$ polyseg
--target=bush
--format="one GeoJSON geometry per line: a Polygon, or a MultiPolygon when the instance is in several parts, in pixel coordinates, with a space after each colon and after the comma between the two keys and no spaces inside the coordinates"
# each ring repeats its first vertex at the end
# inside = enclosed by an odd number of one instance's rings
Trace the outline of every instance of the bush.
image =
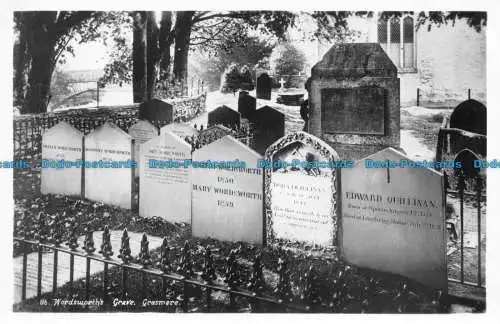
{"type": "Polygon", "coordinates": [[[249,68],[245,64],[240,70],[240,88],[243,90],[250,91],[254,89],[255,88],[252,76],[252,74],[249,68]]]}
{"type": "Polygon", "coordinates": [[[286,43],[275,48],[272,53],[270,58],[271,68],[275,75],[297,75],[301,72],[303,72],[306,62],[306,58],[303,52],[302,52],[292,44],[286,43]]]}
{"type": "Polygon", "coordinates": [[[232,63],[225,71],[222,78],[222,85],[220,91],[223,93],[233,93],[233,94],[240,88],[241,84],[240,72],[237,65],[238,64],[232,63]]]}

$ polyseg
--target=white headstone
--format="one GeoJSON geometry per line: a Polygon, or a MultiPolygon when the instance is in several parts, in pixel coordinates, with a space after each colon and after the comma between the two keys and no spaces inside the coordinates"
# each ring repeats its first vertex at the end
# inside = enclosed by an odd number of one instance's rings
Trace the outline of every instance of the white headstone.
{"type": "Polygon", "coordinates": [[[191,223],[191,191],[190,170],[189,165],[185,164],[186,160],[191,160],[191,146],[178,136],[172,133],[164,133],[159,136],[152,139],[141,146],[141,157],[140,161],[142,165],[140,173],[139,214],[144,217],[160,216],[170,222],[180,222],[191,223]],[[180,165],[167,164],[176,162],[180,165]]]}
{"type": "Polygon", "coordinates": [[[140,160],[140,149],[141,145],[156,136],[158,136],[158,131],[157,127],[152,124],[148,121],[144,120],[140,120],[129,128],[128,132],[131,137],[135,139],[134,150],[134,159],[137,163],[137,167],[135,170],[135,176],[139,176],[140,160]]]}
{"type": "Polygon", "coordinates": [[[234,161],[238,160],[245,163],[245,168],[227,169],[192,168],[192,231],[194,237],[210,237],[227,241],[240,241],[263,244],[263,170],[258,167],[258,160],[262,159],[260,155],[237,140],[230,136],[226,136],[193,152],[193,163],[207,161],[234,161]]]}
{"type": "Polygon", "coordinates": [[[276,241],[296,244],[297,242],[307,245],[317,245],[331,247],[337,244],[337,170],[334,165],[339,159],[337,154],[330,146],[314,136],[304,132],[298,132],[281,138],[266,149],[266,163],[270,163],[266,170],[265,182],[266,186],[267,243],[272,244],[276,241]],[[322,168],[317,167],[309,168],[304,164],[308,162],[320,162],[324,164],[322,168]]]}
{"type": "Polygon", "coordinates": [[[61,165],[61,162],[77,163],[79,161],[83,160],[83,138],[84,134],[66,122],[62,121],[45,132],[42,138],[42,158],[41,181],[41,190],[42,194],[57,194],[81,196],[82,181],[83,177],[82,172],[83,168],[76,165],[61,165]],[[49,162],[48,165],[44,165],[45,161],[49,162]]]}
{"type": "Polygon", "coordinates": [[[176,134],[178,136],[183,139],[187,137],[198,136],[199,131],[193,127],[187,124],[184,124],[175,122],[165,126],[160,129],[160,134],[161,134],[169,132],[176,134]]]}
{"type": "Polygon", "coordinates": [[[132,208],[132,190],[133,170],[132,166],[133,148],[133,140],[131,136],[116,126],[106,123],[89,134],[85,136],[85,197],[91,200],[99,201],[127,209],[132,208]],[[86,164],[93,164],[97,167],[89,166],[86,164]],[[105,167],[106,165],[115,167],[105,167]]]}
{"type": "Polygon", "coordinates": [[[349,262],[360,266],[402,275],[416,280],[434,288],[446,290],[447,281],[445,209],[444,184],[443,175],[433,169],[423,168],[404,168],[398,167],[388,168],[381,164],[382,168],[370,168],[365,166],[366,159],[384,163],[391,161],[398,163],[402,160],[409,160],[406,156],[392,148],[387,148],[355,163],[354,168],[342,170],[342,232],[341,245],[344,258],[349,262]]]}

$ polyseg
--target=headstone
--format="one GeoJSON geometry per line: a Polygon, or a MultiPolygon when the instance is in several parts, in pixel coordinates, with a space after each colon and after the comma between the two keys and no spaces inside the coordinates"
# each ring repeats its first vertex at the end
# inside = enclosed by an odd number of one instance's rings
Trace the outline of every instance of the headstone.
{"type": "Polygon", "coordinates": [[[191,126],[187,124],[179,123],[174,122],[161,128],[160,130],[160,134],[164,134],[165,133],[170,132],[175,134],[181,138],[184,139],[187,137],[198,136],[199,132],[198,130],[191,126]]]}
{"type": "Polygon", "coordinates": [[[461,163],[461,168],[455,168],[454,170],[456,174],[463,172],[463,175],[469,178],[473,178],[479,174],[480,168],[476,168],[475,161],[481,160],[479,156],[472,151],[468,149],[462,149],[456,156],[454,160],[461,163]]]}
{"type": "Polygon", "coordinates": [[[254,125],[254,149],[262,155],[269,146],[280,138],[284,136],[285,124],[285,119],[284,114],[277,110],[268,106],[264,106],[257,110],[252,121],[254,125]]]}
{"type": "Polygon", "coordinates": [[[174,107],[169,103],[163,100],[159,99],[151,99],[144,102],[140,104],[139,109],[139,118],[141,119],[151,121],[149,122],[161,121],[165,124],[171,123],[174,118],[174,107]]]}
{"type": "Polygon", "coordinates": [[[337,245],[337,188],[338,176],[336,167],[330,167],[339,160],[336,152],[324,142],[308,133],[300,132],[285,136],[270,146],[267,150],[265,156],[266,167],[265,172],[265,194],[267,243],[285,242],[286,244],[315,245],[330,247],[337,245]],[[313,166],[314,162],[323,163],[322,168],[313,166]],[[296,164],[294,160],[301,163],[296,164]]]}
{"type": "Polygon", "coordinates": [[[135,169],[135,176],[139,176],[139,169],[141,165],[140,160],[140,148],[142,144],[148,141],[154,137],[158,136],[158,129],[148,121],[144,120],[140,120],[129,128],[128,132],[130,136],[134,139],[134,159],[137,163],[137,167],[135,169]]]}
{"type": "Polygon", "coordinates": [[[238,111],[241,115],[241,117],[249,119],[250,118],[251,118],[256,109],[256,99],[247,92],[245,91],[240,91],[238,101],[238,111]]]}
{"type": "Polygon", "coordinates": [[[45,132],[42,137],[42,157],[41,180],[41,194],[56,194],[81,196],[82,192],[83,168],[72,164],[67,166],[61,163],[67,162],[76,163],[83,160],[83,133],[79,131],[68,123],[62,121],[45,132]],[[43,166],[44,161],[48,161],[48,165],[43,166]]]}
{"type": "Polygon", "coordinates": [[[186,162],[191,160],[191,146],[178,136],[172,133],[164,132],[160,135],[141,145],[141,155],[140,162],[142,166],[140,172],[139,215],[143,217],[147,217],[158,216],[170,222],[178,222],[191,223],[191,191],[190,170],[189,166],[186,162]]]}
{"type": "MultiPolygon", "coordinates": [[[[479,134],[486,135],[487,127],[487,116],[486,107],[481,103],[473,99],[469,99],[459,104],[453,111],[450,117],[450,128],[456,128],[479,134]]],[[[456,153],[465,148],[468,148],[475,152],[484,156],[486,155],[486,140],[482,140],[474,138],[469,138],[451,133],[450,138],[450,144],[452,152],[456,153]]]]}
{"type": "Polygon", "coordinates": [[[446,242],[444,180],[443,175],[432,169],[424,168],[391,166],[390,164],[403,162],[414,163],[404,155],[392,148],[387,148],[355,163],[354,168],[342,170],[342,225],[341,250],[346,261],[364,267],[405,276],[437,289],[447,289],[446,242]],[[368,167],[368,160],[376,161],[378,167],[368,167]]]}
{"type": "Polygon", "coordinates": [[[260,99],[271,100],[272,84],[272,80],[267,73],[262,73],[257,79],[257,84],[256,95],[258,99],[260,99]]]}
{"type": "Polygon", "coordinates": [[[133,138],[128,134],[119,128],[109,123],[104,124],[84,137],[85,149],[85,163],[93,165],[89,168],[86,164],[85,173],[85,197],[90,200],[99,201],[127,209],[131,209],[132,205],[132,185],[134,169],[133,166],[133,138]]]}
{"type": "Polygon", "coordinates": [[[334,147],[343,159],[358,159],[374,153],[386,147],[400,147],[400,85],[397,73],[397,68],[379,44],[373,43],[335,44],[312,69],[309,105],[309,132],[321,138],[334,147]]]}
{"type": "Polygon", "coordinates": [[[262,244],[264,224],[263,213],[263,170],[257,166],[260,155],[229,135],[198,150],[193,152],[193,163],[204,161],[226,161],[235,162],[240,161],[246,163],[244,168],[233,165],[238,168],[192,168],[192,232],[194,237],[210,237],[226,241],[239,241],[262,244]]]}
{"type": "Polygon", "coordinates": [[[232,129],[235,127],[239,129],[241,116],[239,112],[233,110],[227,106],[223,105],[208,113],[208,127],[219,124],[232,129]]]}

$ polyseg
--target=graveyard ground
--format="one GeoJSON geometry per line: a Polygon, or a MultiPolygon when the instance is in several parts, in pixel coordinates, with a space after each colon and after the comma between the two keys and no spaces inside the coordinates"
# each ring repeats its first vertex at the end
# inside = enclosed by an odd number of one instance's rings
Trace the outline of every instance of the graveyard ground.
{"type": "MultiPolygon", "coordinates": [[[[248,278],[255,250],[254,245],[230,243],[207,239],[199,240],[190,238],[190,226],[186,224],[171,224],[159,218],[143,219],[134,211],[129,211],[95,202],[70,197],[44,196],[40,195],[40,169],[14,170],[14,183],[15,219],[16,225],[22,224],[21,219],[34,218],[42,212],[52,219],[58,214],[62,214],[68,222],[76,221],[82,234],[85,226],[101,231],[106,224],[113,230],[121,230],[126,228],[131,232],[144,233],[155,236],[168,238],[177,253],[186,240],[190,241],[197,264],[201,264],[203,247],[208,246],[215,252],[218,281],[222,283],[224,260],[222,256],[227,256],[230,250],[241,246],[238,261],[242,270],[242,278],[248,278]]],[[[309,251],[288,253],[281,256],[281,251],[271,248],[265,248],[263,261],[265,266],[264,274],[267,283],[266,292],[271,294],[277,282],[277,261],[279,256],[287,258],[292,272],[291,281],[296,299],[300,299],[300,279],[310,264],[314,264],[319,278],[320,287],[332,287],[333,274],[339,271],[345,271],[346,265],[333,258],[320,258],[317,253],[309,251]]],[[[395,276],[389,276],[360,269],[353,268],[351,302],[343,311],[348,312],[372,311],[391,312],[402,311],[394,307],[395,303],[386,301],[396,298],[402,279],[395,276]],[[355,301],[355,296],[368,281],[373,278],[382,282],[374,298],[364,304],[355,301]]],[[[434,153],[438,129],[447,110],[426,110],[416,107],[401,109],[401,126],[409,136],[413,136],[421,146],[422,152],[429,151],[434,153]]],[[[406,311],[421,311],[432,312],[436,310],[432,302],[433,297],[421,286],[411,283],[411,304],[406,311]]],[[[302,130],[303,123],[297,107],[286,106],[259,99],[258,105],[269,104],[285,113],[285,128],[287,133],[302,130]]],[[[475,249],[467,248],[464,259],[466,280],[477,278],[477,253],[473,253],[475,249]]],[[[222,104],[237,108],[237,96],[221,94],[217,92],[209,94],[207,107],[216,107],[222,104]]],[[[459,249],[450,242],[449,253],[449,272],[452,277],[458,278],[459,249]]],[[[474,229],[474,206],[466,201],[466,229],[474,229]]],[[[15,310],[45,311],[32,300],[14,306],[15,310]]],[[[92,276],[92,295],[99,296],[102,277],[102,272],[92,276]]],[[[119,268],[110,268],[110,281],[112,286],[120,287],[121,274],[119,268]]],[[[222,309],[229,296],[214,293],[215,310],[222,309]]],[[[193,296],[190,300],[190,311],[195,311],[203,305],[202,301],[193,296]]],[[[154,296],[159,293],[160,283],[149,280],[152,285],[149,290],[154,296]]],[[[328,304],[333,292],[328,290],[321,290],[324,304],[328,304]]],[[[69,295],[69,285],[59,286],[58,295],[69,295]]],[[[132,283],[131,296],[140,296],[138,285],[132,283]]],[[[248,311],[248,305],[240,300],[239,311],[248,311]]],[[[202,120],[207,116],[202,116],[190,123],[207,124],[202,120]]],[[[84,279],[76,281],[77,287],[83,288],[85,283],[84,279]]],[[[180,294],[174,287],[172,291],[173,296],[180,294]]],[[[485,241],[483,237],[481,244],[485,253],[485,241]]],[[[192,290],[189,294],[198,295],[199,291],[192,290]]],[[[159,254],[157,250],[152,252],[153,258],[159,254]]],[[[175,268],[178,258],[172,258],[175,268]]],[[[15,249],[13,254],[17,255],[20,251],[15,249]]],[[[120,246],[113,246],[115,252],[120,246]]],[[[474,242],[470,242],[470,247],[474,247],[474,242]]],[[[130,280],[137,283],[141,280],[130,280]]],[[[486,262],[483,255],[482,263],[486,262]]],[[[50,298],[50,293],[44,297],[50,298]]]]}

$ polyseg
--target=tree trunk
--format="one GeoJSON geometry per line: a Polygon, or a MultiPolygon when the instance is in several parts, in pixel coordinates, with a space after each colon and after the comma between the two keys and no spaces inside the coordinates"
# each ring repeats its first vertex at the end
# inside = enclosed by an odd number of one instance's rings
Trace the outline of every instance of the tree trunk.
{"type": "Polygon", "coordinates": [[[168,11],[163,11],[160,25],[159,36],[159,80],[164,84],[165,88],[164,90],[167,90],[167,86],[170,78],[170,64],[171,66],[170,48],[173,42],[174,38],[172,34],[172,12],[168,11]]]}
{"type": "Polygon", "coordinates": [[[173,71],[175,79],[182,85],[182,95],[187,95],[188,67],[188,59],[190,39],[193,24],[192,20],[194,13],[193,11],[177,11],[176,22],[175,47],[174,60],[174,67],[173,71]]]}
{"type": "Polygon", "coordinates": [[[18,36],[14,45],[14,51],[13,55],[14,65],[14,80],[13,84],[14,106],[19,106],[23,107],[25,105],[27,82],[28,67],[30,58],[28,52],[28,36],[26,26],[25,12],[15,12],[16,27],[18,32],[18,36]]]}
{"type": "Polygon", "coordinates": [[[50,101],[50,87],[53,69],[54,69],[55,49],[55,45],[56,41],[54,31],[55,20],[57,13],[47,11],[32,13],[31,26],[27,26],[28,36],[27,48],[31,59],[31,67],[28,77],[28,87],[26,97],[26,104],[23,108],[23,113],[43,113],[47,111],[47,107],[50,101]]]}
{"type": "Polygon", "coordinates": [[[134,103],[139,103],[144,101],[148,97],[147,90],[147,16],[145,11],[138,11],[133,13],[133,54],[133,99],[134,103]]]}
{"type": "Polygon", "coordinates": [[[156,20],[156,14],[152,11],[148,11],[147,14],[147,99],[149,100],[153,98],[155,93],[156,71],[157,71],[156,66],[157,65],[159,56],[158,55],[158,28],[156,20]]]}

